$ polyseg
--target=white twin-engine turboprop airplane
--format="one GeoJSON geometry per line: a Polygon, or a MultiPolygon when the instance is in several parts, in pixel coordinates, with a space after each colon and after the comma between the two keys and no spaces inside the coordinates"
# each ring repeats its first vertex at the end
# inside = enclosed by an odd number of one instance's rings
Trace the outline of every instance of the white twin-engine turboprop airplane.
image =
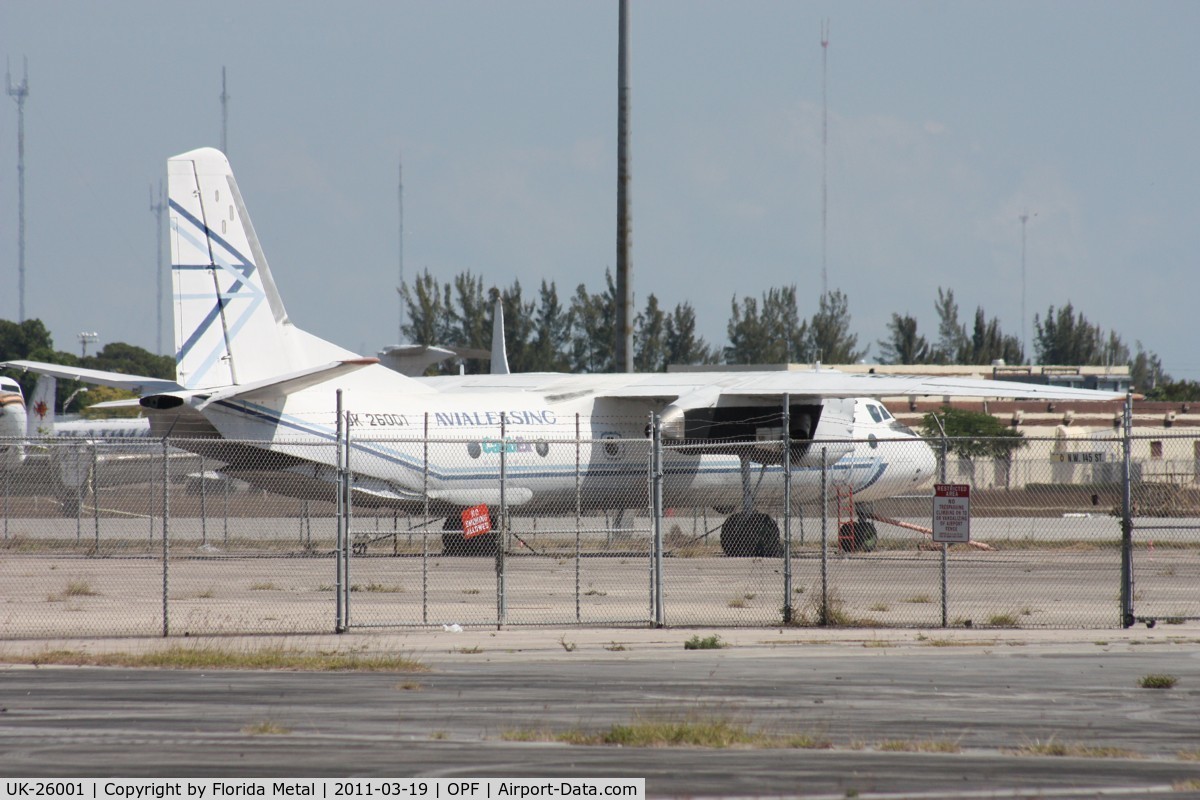
{"type": "MultiPolygon", "coordinates": [[[[127,376],[56,373],[54,365],[14,362],[12,366],[99,382],[140,383],[154,436],[182,437],[172,443],[226,463],[223,472],[276,491],[303,496],[332,496],[336,450],[311,444],[336,440],[336,390],[350,419],[355,496],[375,503],[433,509],[452,523],[466,506],[500,503],[501,450],[506,472],[504,500],[514,513],[574,510],[577,488],[586,507],[645,508],[647,504],[648,423],[652,413],[660,414],[664,444],[665,506],[712,506],[732,513],[722,528],[722,547],[729,555],[769,555],[778,550],[778,526],[755,508],[783,497],[782,407],[787,397],[794,499],[818,497],[823,465],[832,483],[850,487],[858,504],[920,489],[934,477],[935,457],[913,432],[898,423],[875,398],[883,396],[947,396],[1079,399],[1108,399],[1120,395],[1016,383],[919,377],[852,376],[834,371],[635,374],[496,374],[413,379],[303,331],[290,321],[225,155],[207,147],[168,160],[177,368],[177,384],[127,376]],[[596,442],[577,449],[577,438],[596,442]]],[[[466,542],[454,531],[444,538],[447,552],[486,552],[484,537],[466,542]]]]}

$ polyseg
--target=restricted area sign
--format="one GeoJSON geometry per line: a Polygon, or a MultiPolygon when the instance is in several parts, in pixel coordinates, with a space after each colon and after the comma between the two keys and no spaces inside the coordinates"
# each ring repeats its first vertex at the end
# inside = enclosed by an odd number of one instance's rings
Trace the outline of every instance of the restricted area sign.
{"type": "Polygon", "coordinates": [[[970,486],[966,484],[935,484],[935,492],[933,500],[933,541],[940,543],[968,543],[970,539],[970,486]]]}
{"type": "Polygon", "coordinates": [[[465,509],[461,515],[464,540],[485,534],[492,530],[492,526],[487,506],[482,504],[465,509]]]}

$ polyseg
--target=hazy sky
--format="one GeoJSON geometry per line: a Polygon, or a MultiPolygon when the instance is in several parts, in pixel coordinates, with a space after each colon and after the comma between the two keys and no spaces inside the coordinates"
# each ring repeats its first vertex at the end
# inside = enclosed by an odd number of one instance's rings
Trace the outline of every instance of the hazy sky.
{"type": "MultiPolygon", "coordinates": [[[[1200,2],[725,2],[637,0],[632,3],[633,251],[635,304],[653,292],[668,309],[687,299],[709,343],[725,345],[731,299],[795,283],[804,317],[814,313],[821,286],[821,20],[828,17],[828,284],[847,293],[855,330],[874,358],[892,311],[913,314],[927,338],[936,339],[936,287],[954,288],[966,323],[979,304],[1011,334],[1021,330],[1021,212],[1027,209],[1027,319],[1070,301],[1091,320],[1159,353],[1175,378],[1200,379],[1197,327],[1200,238],[1200,2]]],[[[228,69],[230,159],[292,320],[316,334],[369,354],[399,338],[397,164],[403,153],[406,276],[427,268],[443,281],[470,269],[491,286],[520,281],[531,296],[545,277],[567,298],[581,281],[597,292],[615,259],[617,3],[609,2],[70,2],[2,0],[0,46],[18,80],[27,55],[27,316],[45,320],[59,349],[78,351],[79,331],[155,349],[155,226],[148,189],[165,178],[165,159],[195,147],[221,145],[220,68],[228,69]]],[[[0,105],[0,318],[17,319],[17,107],[7,96],[0,105]]],[[[172,351],[170,308],[164,310],[164,350],[172,351]]]]}

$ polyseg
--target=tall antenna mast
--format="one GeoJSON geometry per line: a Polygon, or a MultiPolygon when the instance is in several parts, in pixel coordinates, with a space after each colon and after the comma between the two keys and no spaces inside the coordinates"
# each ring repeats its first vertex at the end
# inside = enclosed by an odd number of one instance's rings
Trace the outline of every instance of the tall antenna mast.
{"type": "Polygon", "coordinates": [[[227,131],[228,113],[228,102],[230,98],[226,90],[226,69],[223,65],[222,70],[222,91],[220,97],[222,112],[221,151],[228,157],[227,131]]]}
{"type": "Polygon", "coordinates": [[[6,62],[6,81],[8,94],[15,99],[18,107],[18,203],[19,213],[18,236],[18,273],[19,323],[25,322],[25,262],[26,252],[25,231],[26,227],[25,212],[24,103],[29,94],[27,56],[24,60],[24,75],[20,83],[14,87],[12,83],[10,71],[6,62]]]}
{"type": "Polygon", "coordinates": [[[162,340],[163,330],[163,275],[164,271],[163,258],[163,213],[167,210],[168,206],[162,183],[160,179],[157,196],[155,194],[153,184],[150,188],[150,211],[155,214],[156,222],[156,237],[157,241],[155,263],[156,285],[156,351],[157,355],[163,355],[163,344],[162,340]]]}
{"type": "Polygon", "coordinates": [[[829,39],[830,21],[827,19],[822,22],[821,38],[822,54],[822,180],[821,193],[822,215],[822,239],[821,274],[822,296],[828,294],[827,263],[827,87],[827,58],[829,39]]]}
{"type": "Polygon", "coordinates": [[[399,325],[398,330],[399,334],[398,343],[404,343],[405,302],[403,294],[404,280],[404,220],[402,155],[401,153],[398,174],[399,230],[399,276],[397,290],[399,297],[399,325]]]}
{"type": "Polygon", "coordinates": [[[616,340],[614,371],[627,373],[633,371],[632,324],[633,320],[631,275],[632,271],[631,247],[630,148],[630,107],[629,0],[619,0],[618,82],[618,133],[617,228],[615,336],[616,340]]]}

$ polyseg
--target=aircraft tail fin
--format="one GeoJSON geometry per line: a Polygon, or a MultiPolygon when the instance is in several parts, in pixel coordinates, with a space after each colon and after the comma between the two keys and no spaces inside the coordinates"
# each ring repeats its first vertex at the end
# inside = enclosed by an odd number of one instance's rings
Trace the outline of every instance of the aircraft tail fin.
{"type": "Polygon", "coordinates": [[[40,375],[36,384],[30,402],[27,407],[27,432],[30,437],[53,435],[54,425],[56,417],[55,406],[57,386],[57,380],[54,376],[46,375],[40,375]]]}
{"type": "Polygon", "coordinates": [[[507,359],[506,344],[504,329],[504,321],[503,302],[501,298],[497,296],[494,306],[493,332],[491,349],[490,370],[491,374],[510,374],[509,364],[507,359]]]}
{"type": "Polygon", "coordinates": [[[190,390],[253,383],[357,355],[295,327],[289,320],[226,156],[214,148],[200,148],[169,159],[168,166],[171,260],[173,277],[177,382],[190,390]]]}

